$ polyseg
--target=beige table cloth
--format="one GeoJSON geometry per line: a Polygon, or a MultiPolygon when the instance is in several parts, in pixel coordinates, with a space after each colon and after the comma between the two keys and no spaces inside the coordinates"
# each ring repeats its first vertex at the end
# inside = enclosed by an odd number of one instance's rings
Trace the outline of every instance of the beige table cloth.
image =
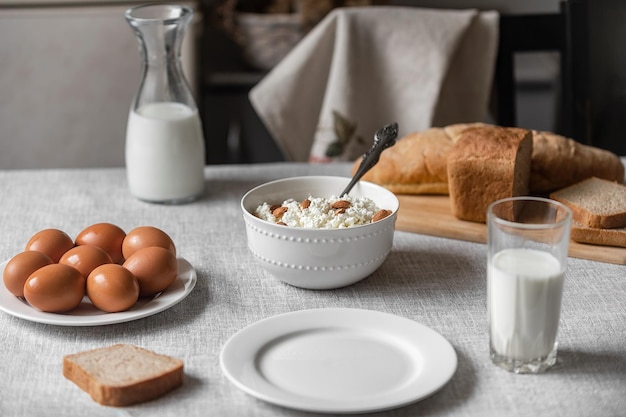
{"type": "Polygon", "coordinates": [[[120,225],[127,231],[138,225],[154,225],[168,232],[177,244],[178,254],[192,264],[199,277],[195,288],[184,301],[156,315],[125,323],[91,327],[64,327],[33,322],[0,312],[0,417],[132,417],[314,416],[265,403],[240,391],[220,371],[219,354],[226,341],[241,328],[277,314],[307,309],[333,307],[359,308],[385,312],[408,318],[436,330],[451,343],[458,356],[458,368],[450,381],[439,392],[415,404],[370,416],[526,417],[531,416],[572,417],[624,417],[626,401],[626,266],[570,258],[564,291],[558,366],[543,375],[514,375],[494,366],[489,359],[486,301],[486,246],[480,244],[403,232],[395,233],[392,251],[383,266],[368,278],[344,289],[321,291],[304,290],[281,283],[265,272],[247,248],[244,223],[238,203],[246,190],[266,181],[298,175],[327,174],[348,175],[350,164],[311,164],[287,163],[206,167],[207,194],[197,202],[179,206],[154,205],[138,201],[129,194],[123,169],[93,169],[0,171],[0,262],[21,251],[30,235],[43,228],[57,227],[74,236],[88,224],[105,221],[120,225]],[[63,355],[117,343],[130,343],[184,360],[186,381],[182,387],[154,401],[121,409],[101,406],[61,375],[63,355]]]}

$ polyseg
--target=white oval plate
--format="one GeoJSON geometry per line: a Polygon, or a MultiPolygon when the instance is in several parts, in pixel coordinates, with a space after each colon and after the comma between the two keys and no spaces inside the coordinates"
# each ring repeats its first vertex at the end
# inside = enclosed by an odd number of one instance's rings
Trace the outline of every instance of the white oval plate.
{"type": "Polygon", "coordinates": [[[449,381],[457,368],[457,355],[449,342],[434,330],[412,320],[383,312],[344,308],[330,308],[299,311],[283,314],[259,321],[235,333],[223,347],[220,356],[221,370],[236,387],[257,398],[278,405],[298,410],[327,413],[357,413],[381,411],[408,405],[435,393],[449,381]]]}
{"type": "MultiPolygon", "coordinates": [[[[156,314],[169,308],[183,300],[193,289],[197,281],[197,274],[189,262],[182,258],[178,258],[178,274],[176,279],[169,288],[151,298],[141,298],[130,310],[114,313],[108,313],[98,309],[85,298],[78,307],[67,313],[51,313],[39,311],[28,304],[24,299],[16,297],[8,291],[4,285],[0,284],[0,310],[17,317],[31,321],[48,324],[67,326],[93,326],[113,324],[136,320],[156,314]]],[[[0,274],[1,276],[8,261],[0,264],[0,274]]]]}

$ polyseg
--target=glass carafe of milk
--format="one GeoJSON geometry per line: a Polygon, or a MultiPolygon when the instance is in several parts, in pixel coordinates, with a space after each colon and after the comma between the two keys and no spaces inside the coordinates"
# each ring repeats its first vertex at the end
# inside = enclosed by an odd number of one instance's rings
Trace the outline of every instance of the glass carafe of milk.
{"type": "Polygon", "coordinates": [[[193,16],[193,9],[182,5],[150,4],[129,8],[124,16],[136,34],[143,62],[141,83],[131,105],[127,127],[125,156],[128,185],[132,194],[139,199],[150,202],[172,204],[189,202],[199,197],[204,190],[205,145],[199,113],[190,89],[184,77],[181,62],[181,46],[187,28],[193,16]]]}

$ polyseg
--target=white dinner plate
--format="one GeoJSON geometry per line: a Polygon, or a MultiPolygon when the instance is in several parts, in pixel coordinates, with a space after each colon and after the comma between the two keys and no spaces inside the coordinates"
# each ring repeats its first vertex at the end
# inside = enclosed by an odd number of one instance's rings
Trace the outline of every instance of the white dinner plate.
{"type": "Polygon", "coordinates": [[[257,398],[277,405],[304,411],[328,413],[356,413],[382,411],[407,405],[432,395],[449,381],[457,368],[457,356],[451,344],[437,332],[413,320],[382,312],[343,308],[305,310],[283,314],[259,321],[237,332],[223,346],[220,356],[221,368],[229,380],[240,389],[257,398]]]}
{"type": "MultiPolygon", "coordinates": [[[[176,280],[164,291],[151,298],[142,298],[130,309],[122,312],[108,313],[98,309],[85,297],[83,301],[78,307],[67,313],[51,313],[39,311],[28,304],[24,299],[16,297],[8,291],[4,285],[0,285],[0,309],[11,315],[27,320],[41,323],[65,326],[92,326],[105,325],[137,320],[163,311],[182,301],[193,289],[197,280],[196,272],[188,261],[182,258],[178,258],[178,274],[176,280]]],[[[8,261],[0,264],[0,274],[1,276],[8,261]]]]}

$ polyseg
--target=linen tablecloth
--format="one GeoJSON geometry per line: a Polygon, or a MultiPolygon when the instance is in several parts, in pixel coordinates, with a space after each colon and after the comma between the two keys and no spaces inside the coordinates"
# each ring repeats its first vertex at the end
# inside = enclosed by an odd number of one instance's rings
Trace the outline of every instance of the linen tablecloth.
{"type": "Polygon", "coordinates": [[[243,193],[252,187],[268,180],[297,175],[322,174],[349,175],[349,164],[315,165],[287,163],[283,164],[218,166],[206,167],[207,193],[199,202],[179,206],[154,205],[138,201],[128,194],[124,169],[0,171],[0,258],[2,262],[22,250],[30,235],[43,228],[56,227],[74,236],[84,227],[95,222],[113,222],[127,230],[140,225],[154,225],[168,232],[176,243],[179,255],[189,261],[198,272],[197,286],[184,301],[159,314],[131,322],[93,327],[66,327],[35,323],[0,312],[0,416],[23,416],[287,416],[310,415],[267,404],[240,391],[221,373],[218,356],[223,345],[235,332],[259,320],[287,312],[322,307],[351,307],[387,312],[417,321],[435,330],[451,342],[458,356],[458,369],[448,384],[432,396],[409,406],[373,415],[396,416],[624,416],[626,405],[626,267],[570,258],[563,301],[558,365],[543,375],[514,375],[494,366],[489,361],[486,302],[486,246],[479,244],[396,231],[392,251],[383,266],[367,279],[344,289],[320,291],[302,290],[282,283],[269,276],[253,258],[246,245],[245,230],[239,206],[243,193]],[[63,355],[117,343],[129,343],[182,359],[185,364],[185,385],[155,401],[120,409],[100,406],[61,374],[63,355]]]}

